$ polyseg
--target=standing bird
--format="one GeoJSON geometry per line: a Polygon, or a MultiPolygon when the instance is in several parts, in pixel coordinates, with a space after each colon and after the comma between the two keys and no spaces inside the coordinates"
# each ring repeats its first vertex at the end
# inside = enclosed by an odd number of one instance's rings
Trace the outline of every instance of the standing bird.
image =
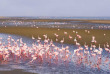
{"type": "Polygon", "coordinates": [[[67,35],[67,32],[64,31],[64,34],[67,35]]]}
{"type": "Polygon", "coordinates": [[[63,44],[64,42],[64,37],[60,42],[63,44]]]}
{"type": "Polygon", "coordinates": [[[69,35],[69,39],[72,39],[72,37],[73,36],[69,35]]]}
{"type": "Polygon", "coordinates": [[[34,40],[35,39],[32,35],[32,39],[34,40]]]}

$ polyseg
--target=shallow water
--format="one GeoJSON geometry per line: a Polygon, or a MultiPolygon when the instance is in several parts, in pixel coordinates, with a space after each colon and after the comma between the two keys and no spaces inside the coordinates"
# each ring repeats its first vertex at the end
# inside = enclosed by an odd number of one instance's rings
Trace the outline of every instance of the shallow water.
{"type": "MultiPolygon", "coordinates": [[[[101,70],[99,70],[95,68],[92,69],[88,66],[78,65],[74,64],[76,63],[72,61],[67,65],[63,64],[65,63],[53,64],[54,63],[50,64],[47,63],[39,64],[35,62],[31,64],[27,64],[29,63],[25,62],[26,63],[22,62],[17,63],[15,62],[10,62],[7,64],[0,64],[0,71],[11,71],[17,69],[21,69],[26,72],[29,72],[41,74],[109,74],[110,72],[110,71],[106,65],[103,67],[102,65],[101,70]]],[[[9,35],[16,40],[20,38],[22,38],[23,42],[27,43],[28,46],[32,46],[30,45],[34,42],[33,41],[32,39],[21,36],[16,35],[4,34],[0,34],[0,38],[1,37],[4,39],[1,41],[5,42],[4,41],[6,42],[6,38],[7,39],[9,35]]],[[[67,46],[71,47],[69,48],[72,53],[73,51],[76,47],[76,46],[64,44],[63,46],[65,46],[63,47],[67,46]]],[[[60,47],[62,46],[61,44],[57,43],[54,44],[57,45],[60,47]]],[[[103,56],[103,61],[105,58],[105,56],[103,56]]]]}
{"type": "MultiPolygon", "coordinates": [[[[98,23],[100,24],[94,23],[90,23],[79,21],[73,21],[65,22],[67,21],[59,22],[25,22],[17,20],[9,19],[11,20],[8,20],[4,22],[5,21],[0,21],[0,26],[5,26],[3,27],[8,26],[20,26],[33,27],[41,27],[54,28],[63,28],[76,29],[110,29],[110,24],[102,24],[98,23]]],[[[25,17],[24,19],[26,19],[25,17]]]]}

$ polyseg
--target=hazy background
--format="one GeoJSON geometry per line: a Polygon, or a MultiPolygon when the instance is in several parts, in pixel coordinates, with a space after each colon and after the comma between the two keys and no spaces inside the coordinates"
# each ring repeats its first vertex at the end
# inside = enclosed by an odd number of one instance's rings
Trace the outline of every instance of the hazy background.
{"type": "Polygon", "coordinates": [[[0,0],[0,16],[91,16],[93,17],[102,16],[106,17],[110,16],[110,0],[0,0]]]}

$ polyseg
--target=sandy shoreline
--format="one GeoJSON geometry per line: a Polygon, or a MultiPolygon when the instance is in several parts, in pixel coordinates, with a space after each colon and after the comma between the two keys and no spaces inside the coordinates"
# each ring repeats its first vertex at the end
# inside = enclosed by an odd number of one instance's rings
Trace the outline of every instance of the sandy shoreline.
{"type": "Polygon", "coordinates": [[[87,22],[91,23],[95,23],[106,24],[110,24],[110,20],[87,20],[87,22]]]}
{"type": "Polygon", "coordinates": [[[4,33],[11,34],[19,35],[29,37],[31,38],[33,36],[37,39],[39,35],[42,39],[43,41],[44,39],[43,35],[45,34],[49,35],[47,36],[54,41],[56,41],[56,38],[54,34],[55,33],[59,35],[59,38],[58,36],[59,41],[58,41],[59,43],[61,39],[62,40],[63,37],[65,40],[65,42],[63,43],[70,44],[74,44],[74,39],[76,36],[75,32],[74,34],[73,31],[73,30],[77,32],[78,32],[78,34],[82,36],[82,39],[77,41],[80,43],[82,44],[80,45],[84,45],[85,43],[86,42],[90,47],[91,43],[92,36],[95,36],[97,41],[96,45],[98,46],[100,43],[103,48],[103,45],[107,43],[110,44],[110,33],[109,35],[110,31],[110,30],[103,30],[95,29],[91,30],[93,29],[89,30],[89,29],[87,30],[91,32],[88,34],[89,33],[85,33],[85,29],[60,29],[59,32],[57,28],[38,28],[24,27],[5,27],[7,28],[3,27],[0,27],[0,33],[4,33]],[[65,31],[69,34],[65,35],[64,35],[64,31],[65,31]],[[73,37],[70,41],[69,36],[70,35],[73,37]],[[106,34],[105,36],[103,35],[106,34]]]}

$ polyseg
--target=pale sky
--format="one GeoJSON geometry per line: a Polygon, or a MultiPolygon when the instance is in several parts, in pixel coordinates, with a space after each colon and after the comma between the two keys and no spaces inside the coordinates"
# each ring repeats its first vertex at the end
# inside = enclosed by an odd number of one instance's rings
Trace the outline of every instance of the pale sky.
{"type": "Polygon", "coordinates": [[[87,16],[85,17],[90,16],[95,17],[99,16],[110,17],[110,0],[0,0],[0,16],[87,16]]]}

